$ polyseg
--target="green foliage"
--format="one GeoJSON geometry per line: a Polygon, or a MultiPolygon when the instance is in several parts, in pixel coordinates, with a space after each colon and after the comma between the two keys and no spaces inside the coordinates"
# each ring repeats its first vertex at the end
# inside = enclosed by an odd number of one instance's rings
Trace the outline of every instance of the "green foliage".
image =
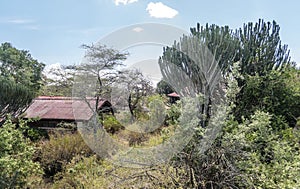
{"type": "Polygon", "coordinates": [[[242,171],[247,181],[242,183],[248,188],[299,188],[300,184],[299,171],[300,148],[299,139],[300,133],[290,128],[284,129],[279,131],[272,128],[271,121],[271,115],[257,110],[250,120],[244,120],[244,122],[236,127],[225,135],[223,141],[222,141],[224,148],[230,148],[237,152],[233,155],[240,157],[236,161],[237,167],[242,171]]]}
{"type": "Polygon", "coordinates": [[[235,35],[233,31],[228,27],[230,26],[219,26],[214,24],[210,25],[208,23],[204,26],[201,26],[198,22],[197,27],[193,28],[190,29],[193,36],[197,37],[213,54],[215,59],[218,63],[220,67],[223,71],[227,71],[231,67],[232,63],[238,61],[239,59],[236,55],[240,44],[239,40],[235,35]]]}
{"type": "Polygon", "coordinates": [[[72,160],[72,158],[78,155],[85,156],[89,156],[93,153],[81,137],[79,133],[73,134],[66,134],[62,135],[60,134],[54,135],[50,135],[50,139],[45,141],[41,141],[39,144],[39,148],[35,156],[37,161],[40,162],[41,166],[44,171],[44,176],[47,178],[51,178],[59,172],[64,170],[66,164],[72,160]]]}
{"type": "Polygon", "coordinates": [[[242,74],[255,75],[264,75],[273,70],[280,70],[286,66],[290,64],[290,59],[288,47],[287,45],[282,45],[280,38],[280,27],[275,21],[271,22],[266,22],[261,19],[256,23],[250,22],[246,24],[241,28],[236,31],[235,34],[238,38],[240,42],[240,46],[237,50],[237,58],[242,62],[241,69],[242,74]]]}
{"type": "Polygon", "coordinates": [[[68,165],[64,173],[64,177],[60,180],[56,181],[53,186],[54,189],[63,188],[108,188],[115,189],[138,188],[156,188],[160,189],[169,188],[187,188],[182,184],[185,181],[180,179],[186,174],[184,170],[176,169],[169,165],[140,169],[136,169],[117,166],[110,162],[104,160],[100,160],[95,156],[86,158],[74,158],[72,162],[68,165]]]}
{"type": "Polygon", "coordinates": [[[181,114],[181,107],[182,109],[181,104],[182,106],[181,101],[177,101],[177,102],[171,105],[171,106],[167,111],[167,113],[166,124],[170,125],[174,125],[178,124],[179,118],[181,114]]]}
{"type": "Polygon", "coordinates": [[[244,75],[256,75],[254,74],[263,75],[274,69],[278,71],[290,63],[289,51],[287,45],[282,45],[281,42],[279,33],[280,29],[279,25],[275,21],[271,22],[266,22],[261,19],[256,23],[250,22],[235,31],[231,30],[228,26],[221,27],[214,24],[210,25],[206,24],[205,28],[198,23],[197,28],[191,28],[191,33],[202,41],[215,56],[216,60],[223,71],[228,71],[233,62],[241,61],[241,73],[244,75]]]}
{"type": "Polygon", "coordinates": [[[39,174],[41,174],[41,170],[39,164],[32,161],[35,150],[29,140],[25,138],[23,134],[21,129],[26,126],[24,121],[19,124],[19,129],[17,129],[15,124],[14,124],[8,119],[0,129],[0,171],[0,188],[22,188],[30,185],[30,178],[35,176],[39,179],[39,174]]]}
{"type": "Polygon", "coordinates": [[[75,67],[75,66],[68,68],[73,68],[76,72],[76,76],[74,80],[76,88],[73,88],[73,96],[76,95],[83,98],[87,96],[94,96],[99,99],[103,98],[108,100],[110,98],[111,86],[114,83],[118,80],[120,72],[116,70],[117,67],[124,66],[122,61],[126,60],[128,53],[123,53],[115,49],[104,46],[106,45],[96,44],[90,45],[81,45],[86,50],[83,62],[81,65],[75,67]],[[93,90],[89,89],[93,87],[93,90]],[[91,86],[87,85],[90,84],[91,86]]]}
{"type": "Polygon", "coordinates": [[[281,72],[273,70],[269,72],[269,74],[262,76],[257,75],[251,76],[249,75],[245,77],[245,84],[242,91],[238,97],[237,106],[235,110],[235,114],[237,118],[244,116],[248,118],[257,110],[262,110],[268,112],[277,116],[283,116],[288,122],[290,126],[295,126],[297,117],[300,117],[300,94],[299,90],[300,86],[299,71],[297,71],[293,68],[289,69],[285,69],[285,72],[281,72]]]}
{"type": "MultiPolygon", "coordinates": [[[[266,22],[260,19],[257,23],[250,22],[242,27],[235,31],[231,30],[228,26],[221,27],[216,25],[211,25],[201,26],[198,24],[196,28],[191,28],[192,36],[183,36],[178,43],[176,41],[173,46],[164,48],[163,56],[159,60],[159,64],[165,77],[172,81],[179,77],[173,67],[176,66],[187,75],[192,82],[197,93],[203,93],[207,94],[207,85],[205,81],[210,77],[215,79],[214,74],[219,74],[209,71],[215,69],[208,69],[202,65],[206,62],[217,62],[224,76],[231,72],[234,62],[240,61],[240,72],[243,77],[238,78],[238,86],[241,87],[235,116],[240,121],[243,115],[249,116],[254,113],[258,106],[260,109],[262,105],[257,103],[262,103],[265,108],[264,110],[273,113],[286,102],[285,98],[290,98],[290,94],[289,90],[274,91],[274,87],[277,88],[276,84],[280,85],[284,76],[280,76],[285,69],[293,64],[290,62],[289,51],[287,45],[282,45],[279,34],[280,28],[276,22],[266,22]],[[264,99],[258,99],[262,90],[264,99]],[[276,99],[278,95],[282,99],[276,99]],[[276,109],[270,110],[267,107],[276,109]],[[275,107],[271,104],[275,102],[275,107]],[[253,89],[256,96],[253,95],[253,89]],[[245,115],[242,111],[246,111],[245,115]]],[[[289,110],[288,108],[283,108],[279,115],[291,114],[286,118],[290,124],[297,118],[298,104],[293,104],[293,114],[281,112],[289,110]]],[[[182,81],[174,81],[174,83],[179,83],[182,81]]],[[[299,103],[299,99],[293,99],[294,100],[299,103]]]]}
{"type": "Polygon", "coordinates": [[[109,133],[114,134],[122,129],[124,129],[124,128],[118,121],[114,116],[110,115],[104,115],[104,119],[102,123],[103,123],[104,129],[109,133]]]}
{"type": "Polygon", "coordinates": [[[36,142],[43,139],[47,139],[49,136],[46,130],[41,129],[33,127],[31,127],[30,128],[29,123],[35,120],[28,119],[30,120],[19,119],[18,121],[20,126],[21,124],[22,126],[18,128],[18,129],[22,131],[23,135],[29,139],[33,142],[36,142]]]}
{"type": "Polygon", "coordinates": [[[96,185],[95,181],[97,178],[98,182],[102,178],[100,177],[105,171],[106,170],[102,168],[102,161],[97,158],[96,156],[92,156],[87,158],[82,158],[79,156],[75,156],[72,160],[66,167],[66,168],[63,172],[63,174],[61,174],[62,178],[55,181],[52,188],[54,189],[67,188],[99,188],[104,187],[106,186],[102,183],[98,183],[100,184],[96,185]]]}
{"type": "Polygon", "coordinates": [[[175,91],[174,90],[171,85],[166,82],[167,81],[162,80],[157,83],[156,91],[157,93],[163,95],[161,94],[165,94],[166,95],[171,93],[175,91]]]}
{"type": "Polygon", "coordinates": [[[149,102],[148,104],[149,110],[150,123],[149,124],[150,128],[146,129],[145,128],[145,132],[149,132],[151,128],[158,128],[162,126],[165,120],[166,112],[165,108],[164,99],[161,97],[157,95],[154,96],[152,96],[149,100],[148,98],[149,102]]]}
{"type": "Polygon", "coordinates": [[[27,87],[22,85],[23,84],[16,84],[15,82],[5,79],[0,76],[0,92],[1,90],[0,97],[0,119],[5,117],[5,116],[9,114],[14,117],[20,114],[28,105],[34,97],[34,93],[31,92],[27,87]]]}
{"type": "Polygon", "coordinates": [[[9,43],[3,43],[0,47],[0,75],[6,79],[22,85],[27,87],[30,91],[36,94],[39,90],[41,86],[41,80],[42,78],[41,73],[45,65],[32,58],[29,51],[23,50],[19,50],[14,47],[9,43]]]}
{"type": "MultiPolygon", "coordinates": [[[[132,120],[138,119],[141,116],[143,116],[143,100],[144,100],[146,96],[151,95],[152,91],[151,81],[143,75],[143,74],[140,70],[136,69],[131,69],[133,70],[127,70],[123,71],[122,75],[118,83],[121,84],[121,88],[126,91],[127,95],[125,95],[130,114],[131,114],[132,120]]],[[[124,95],[125,94],[118,94],[120,95],[124,95]]]]}
{"type": "MultiPolygon", "coordinates": [[[[198,24],[196,28],[191,29],[192,36],[197,38],[203,47],[208,48],[221,68],[225,81],[222,85],[226,88],[226,97],[228,101],[227,118],[222,132],[207,151],[201,152],[203,146],[199,141],[203,136],[204,128],[200,127],[199,120],[195,115],[203,115],[200,111],[192,109],[193,102],[183,104],[180,100],[163,113],[165,99],[158,95],[154,95],[146,98],[138,93],[140,91],[134,73],[126,81],[129,89],[132,94],[130,101],[131,113],[136,115],[137,121],[149,121],[154,125],[161,122],[162,117],[167,114],[164,127],[160,127],[157,132],[141,133],[125,130],[115,117],[105,114],[102,121],[105,129],[112,134],[115,139],[134,147],[151,147],[162,143],[171,137],[180,121],[184,123],[183,127],[192,125],[196,127],[196,132],[194,137],[182,152],[176,155],[171,162],[158,166],[146,167],[142,169],[136,169],[121,167],[91,155],[93,154],[78,133],[53,136],[48,140],[38,142],[39,149],[35,157],[43,168],[45,177],[53,179],[53,188],[275,188],[300,188],[300,142],[300,133],[299,129],[300,117],[300,71],[289,64],[289,52],[286,45],[281,45],[279,34],[279,25],[275,22],[265,22],[259,19],[258,23],[249,23],[234,32],[227,26],[207,25],[203,27],[198,24]],[[144,102],[138,103],[134,94],[144,102]],[[183,107],[193,111],[182,111],[183,107]],[[150,109],[143,112],[145,106],[150,109]]],[[[34,179],[39,180],[40,166],[31,160],[34,150],[23,134],[33,139],[37,137],[35,131],[25,126],[25,122],[21,121],[18,130],[15,125],[8,121],[0,129],[0,188],[14,188],[28,186],[39,186],[29,184],[34,179]]],[[[93,96],[101,96],[111,89],[110,84],[121,78],[115,70],[116,66],[122,65],[121,61],[125,60],[127,55],[100,45],[83,46],[87,49],[85,58],[90,62],[79,68],[82,72],[90,73],[94,76],[91,80],[97,79],[97,91],[93,91],[93,96]],[[108,73],[107,77],[102,75],[102,73],[108,73]]],[[[1,79],[0,86],[3,92],[0,98],[2,112],[6,106],[4,100],[15,106],[16,98],[7,98],[12,91],[17,91],[15,96],[26,95],[26,90],[37,89],[33,83],[24,84],[25,93],[20,83],[20,77],[6,71],[22,66],[12,62],[23,59],[25,51],[21,57],[8,43],[1,46],[0,56],[6,55],[0,61],[0,73],[6,77],[1,79]]],[[[179,43],[164,49],[164,53],[159,62],[167,71],[171,63],[182,69],[197,88],[198,93],[205,91],[204,73],[199,73],[200,68],[187,55],[179,50],[186,45],[190,45],[191,37],[184,36],[179,43]]],[[[171,89],[164,83],[160,81],[157,91],[166,94],[171,89]]],[[[139,128],[148,131],[141,122],[137,122],[132,128],[139,128]]],[[[87,84],[82,83],[82,87],[78,93],[86,91],[87,84]]],[[[24,71],[23,76],[27,82],[30,74],[24,71]]],[[[124,123],[130,124],[132,120],[124,120],[124,123]]],[[[27,65],[25,61],[21,64],[27,65]]]]}
{"type": "Polygon", "coordinates": [[[4,117],[9,114],[14,117],[19,115],[24,109],[28,105],[38,92],[41,86],[41,74],[44,64],[40,63],[36,60],[32,58],[28,51],[19,50],[14,47],[9,43],[4,43],[0,45],[0,105],[0,119],[4,117]]]}
{"type": "Polygon", "coordinates": [[[146,97],[146,103],[149,108],[149,104],[154,101],[159,101],[164,103],[167,102],[168,99],[164,96],[157,94],[153,94],[146,97]]]}

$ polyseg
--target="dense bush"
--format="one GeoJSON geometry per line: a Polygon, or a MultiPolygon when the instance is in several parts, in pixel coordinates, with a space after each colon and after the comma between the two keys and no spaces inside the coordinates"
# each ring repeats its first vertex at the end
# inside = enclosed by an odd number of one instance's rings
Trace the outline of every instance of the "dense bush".
{"type": "Polygon", "coordinates": [[[102,123],[103,123],[104,129],[109,133],[114,134],[122,129],[124,129],[124,128],[114,116],[110,115],[104,115],[104,119],[102,123]]]}
{"type": "Polygon", "coordinates": [[[201,143],[195,137],[188,145],[183,152],[174,157],[175,169],[184,170],[187,174],[179,176],[180,183],[186,188],[276,188],[276,186],[280,188],[299,188],[299,171],[300,167],[299,160],[300,156],[299,131],[291,129],[288,125],[293,126],[287,116],[297,113],[295,104],[300,103],[298,96],[297,89],[299,91],[297,84],[290,84],[288,79],[283,75],[288,73],[280,73],[276,71],[267,76],[252,76],[260,82],[252,84],[247,82],[244,91],[249,92],[249,96],[253,95],[251,93],[261,93],[265,95],[258,95],[251,99],[241,99],[240,96],[236,97],[240,90],[234,77],[230,76],[228,81],[227,96],[229,103],[227,119],[221,135],[216,139],[211,147],[203,154],[197,150],[202,148],[201,143]],[[245,103],[249,107],[246,109],[240,109],[238,118],[230,111],[239,108],[240,103],[245,103]],[[273,77],[278,79],[282,76],[282,80],[266,83],[269,87],[259,85],[265,82],[264,78],[273,77]],[[279,95],[290,94],[290,96],[278,97],[271,92],[275,92],[279,95]],[[264,105],[258,106],[254,106],[256,103],[264,105]],[[256,86],[251,88],[251,91],[249,86],[256,86]],[[265,113],[268,111],[272,113],[265,113]]]}
{"type": "Polygon", "coordinates": [[[258,111],[248,120],[244,120],[242,124],[237,125],[230,132],[226,133],[222,142],[224,147],[227,148],[234,149],[235,154],[230,154],[239,157],[236,161],[236,166],[243,174],[247,182],[243,182],[237,183],[241,186],[246,185],[247,188],[300,188],[300,179],[299,175],[300,167],[300,146],[299,142],[300,136],[300,132],[289,128],[278,131],[277,129],[272,128],[271,121],[272,115],[259,111],[258,111]]]}
{"type": "Polygon", "coordinates": [[[248,118],[257,110],[262,110],[268,112],[277,116],[283,116],[287,121],[290,126],[295,126],[297,119],[300,115],[300,71],[293,68],[289,68],[283,72],[275,71],[275,70],[266,75],[262,76],[257,75],[253,76],[248,75],[244,78],[246,83],[243,87],[241,92],[238,97],[237,103],[237,107],[235,111],[235,114],[237,118],[241,119],[242,115],[248,118]]]}
{"type": "Polygon", "coordinates": [[[175,91],[174,90],[172,86],[165,81],[163,80],[162,80],[157,83],[156,92],[159,94],[164,95],[162,94],[166,95],[171,93],[175,91]]]}
{"type": "Polygon", "coordinates": [[[65,165],[72,160],[72,158],[78,155],[85,157],[85,156],[89,156],[93,153],[89,147],[86,144],[78,132],[73,134],[58,134],[54,135],[54,134],[50,135],[50,140],[40,141],[39,146],[37,153],[35,155],[37,161],[40,162],[41,166],[43,169],[45,178],[53,178],[53,176],[59,172],[64,170],[65,165]]]}
{"type": "MultiPolygon", "coordinates": [[[[300,188],[300,72],[289,61],[289,52],[286,45],[281,45],[279,34],[279,27],[275,22],[271,23],[260,20],[258,24],[248,23],[242,28],[234,32],[227,27],[211,26],[192,28],[192,36],[198,37],[208,47],[219,62],[225,80],[222,85],[225,89],[228,107],[224,126],[216,139],[205,144],[199,140],[204,138],[205,124],[200,124],[198,118],[203,118],[200,112],[192,108],[196,101],[189,103],[175,103],[165,112],[161,110],[165,108],[166,99],[158,95],[143,97],[143,103],[138,103],[132,110],[135,117],[120,113],[120,122],[128,124],[137,131],[143,130],[147,133],[142,133],[125,130],[115,117],[108,115],[104,115],[101,120],[106,131],[119,142],[134,148],[144,148],[156,146],[167,141],[178,128],[192,125],[196,132],[183,151],[178,153],[170,162],[165,164],[137,169],[122,167],[97,157],[89,148],[78,133],[50,135],[49,140],[38,141],[38,150],[35,154],[36,163],[32,161],[34,150],[33,145],[24,135],[34,140],[38,140],[40,135],[30,128],[26,127],[26,123],[21,121],[18,127],[9,120],[0,129],[0,188],[22,188],[26,187],[43,188],[192,188],[300,188]],[[149,121],[150,126],[156,125],[163,120],[164,125],[153,132],[148,125],[143,123],[149,121]],[[42,174],[44,170],[44,177],[53,181],[46,184],[39,183],[42,174]],[[203,150],[206,144],[211,147],[203,150]],[[235,65],[233,61],[241,61],[235,65]],[[186,105],[187,109],[182,111],[186,105]]],[[[185,55],[180,52],[178,48],[165,48],[163,56],[160,60],[161,66],[164,61],[167,69],[170,62],[174,62],[187,73],[200,94],[203,82],[196,64],[185,55]]],[[[157,91],[161,93],[169,93],[172,89],[161,81],[157,91]]],[[[208,113],[203,121],[211,121],[213,118],[208,109],[208,113]]],[[[106,146],[100,146],[105,152],[111,145],[106,146]]],[[[188,46],[188,37],[181,40],[188,46]]],[[[75,128],[71,125],[62,124],[68,127],[75,128]]]]}
{"type": "Polygon", "coordinates": [[[183,170],[175,169],[169,165],[163,166],[152,167],[141,169],[137,169],[122,167],[119,166],[107,161],[100,160],[95,156],[86,158],[82,158],[78,162],[76,158],[68,165],[64,172],[64,178],[55,182],[53,186],[54,189],[65,188],[107,188],[116,189],[139,188],[162,188],[185,188],[183,184],[181,184],[179,176],[185,174],[183,170]]]}
{"type": "Polygon", "coordinates": [[[30,177],[36,177],[37,182],[40,174],[42,173],[39,164],[34,162],[32,160],[35,149],[31,143],[29,139],[25,138],[22,132],[21,128],[26,127],[25,122],[20,122],[18,130],[14,124],[8,119],[0,129],[0,188],[22,188],[26,186],[30,186],[30,182],[35,181],[30,179],[30,177]]]}
{"type": "Polygon", "coordinates": [[[49,136],[47,131],[46,130],[35,127],[30,127],[30,122],[34,121],[32,120],[25,120],[19,119],[19,122],[21,122],[21,125],[24,125],[20,127],[17,126],[22,132],[24,136],[28,138],[33,142],[38,142],[40,140],[45,139],[49,139],[49,136]]]}
{"type": "Polygon", "coordinates": [[[171,105],[171,106],[167,111],[167,115],[165,123],[168,125],[171,125],[178,124],[178,120],[181,114],[181,103],[182,102],[178,101],[176,103],[171,105]]]}

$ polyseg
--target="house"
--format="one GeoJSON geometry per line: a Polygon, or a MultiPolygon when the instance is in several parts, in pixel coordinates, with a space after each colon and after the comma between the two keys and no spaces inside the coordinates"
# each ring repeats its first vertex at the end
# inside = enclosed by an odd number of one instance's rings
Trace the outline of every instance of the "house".
{"type": "Polygon", "coordinates": [[[177,93],[176,93],[174,92],[166,95],[170,98],[169,101],[172,105],[174,103],[181,98],[180,97],[177,93]]]}
{"type": "MultiPolygon", "coordinates": [[[[88,98],[84,99],[68,97],[48,96],[42,96],[35,98],[31,104],[25,112],[24,118],[31,119],[39,119],[31,123],[30,125],[46,129],[56,127],[58,123],[64,122],[68,123],[83,122],[87,122],[92,118],[93,114],[93,107],[95,110],[96,104],[96,98],[88,98]]],[[[98,109],[102,112],[113,112],[111,103],[107,100],[102,99],[98,101],[98,109]]]]}

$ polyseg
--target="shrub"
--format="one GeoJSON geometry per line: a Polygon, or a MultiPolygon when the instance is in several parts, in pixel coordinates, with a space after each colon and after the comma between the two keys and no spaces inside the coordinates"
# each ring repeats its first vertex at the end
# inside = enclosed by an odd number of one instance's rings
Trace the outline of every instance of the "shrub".
{"type": "Polygon", "coordinates": [[[63,179],[58,180],[54,183],[53,187],[54,189],[65,188],[107,188],[116,189],[139,188],[162,188],[185,188],[180,182],[180,176],[185,175],[184,171],[180,169],[176,169],[169,165],[165,165],[147,168],[140,169],[136,169],[132,168],[122,167],[115,165],[110,162],[103,160],[99,160],[96,156],[92,156],[87,158],[83,158],[78,161],[75,159],[69,164],[67,166],[65,170],[63,179]]]}
{"type": "Polygon", "coordinates": [[[45,178],[53,179],[53,176],[64,169],[65,165],[72,160],[72,158],[78,155],[86,157],[94,153],[91,150],[86,144],[78,132],[73,134],[67,134],[61,135],[63,134],[50,135],[50,139],[39,142],[39,149],[35,156],[37,161],[39,161],[44,171],[45,178]]]}
{"type": "Polygon", "coordinates": [[[118,122],[118,121],[114,116],[110,115],[104,115],[103,125],[105,130],[109,133],[114,134],[120,130],[125,128],[118,122]]]}
{"type": "Polygon", "coordinates": [[[33,162],[32,158],[35,150],[29,139],[25,138],[22,132],[21,128],[26,127],[25,122],[20,122],[19,129],[16,129],[16,125],[9,120],[8,119],[0,129],[0,175],[0,188],[22,188],[26,185],[30,185],[29,180],[30,177],[35,177],[39,178],[41,171],[40,167],[38,163],[33,162]]]}
{"type": "Polygon", "coordinates": [[[241,121],[242,117],[250,118],[250,116],[254,114],[255,111],[260,110],[273,114],[277,116],[283,116],[291,127],[296,125],[296,120],[300,115],[300,71],[293,68],[285,69],[285,72],[276,71],[272,71],[266,75],[262,76],[257,75],[251,76],[245,76],[245,85],[238,96],[237,106],[235,110],[235,117],[241,121]]]}
{"type": "Polygon", "coordinates": [[[176,125],[178,122],[178,120],[181,114],[181,103],[182,102],[178,101],[176,103],[171,105],[170,109],[168,109],[167,114],[166,124],[171,125],[176,125]]]}
{"type": "Polygon", "coordinates": [[[143,133],[133,132],[130,131],[128,136],[128,140],[129,146],[134,146],[143,144],[141,143],[144,142],[148,140],[148,136],[147,135],[143,133]]]}
{"type": "Polygon", "coordinates": [[[148,140],[149,138],[148,134],[146,133],[141,133],[128,130],[123,130],[117,134],[112,137],[119,142],[124,144],[125,145],[133,146],[140,145],[144,142],[148,140]]]}
{"type": "Polygon", "coordinates": [[[300,132],[291,128],[287,128],[286,123],[277,118],[275,123],[282,124],[272,128],[272,115],[261,111],[256,111],[249,120],[245,120],[229,133],[226,134],[222,143],[225,148],[234,149],[235,154],[233,155],[240,157],[236,161],[237,168],[240,170],[247,179],[247,182],[242,183],[248,188],[300,188],[299,166],[300,156],[299,146],[300,132]],[[277,128],[283,128],[280,130],[277,128]]]}
{"type": "Polygon", "coordinates": [[[25,124],[26,126],[19,127],[21,128],[19,129],[21,129],[24,136],[28,138],[33,142],[36,142],[43,139],[49,139],[49,136],[47,131],[43,129],[40,129],[35,127],[31,127],[27,125],[27,124],[31,122],[31,120],[19,120],[19,122],[23,122],[20,124],[24,123],[23,125],[25,124]]]}

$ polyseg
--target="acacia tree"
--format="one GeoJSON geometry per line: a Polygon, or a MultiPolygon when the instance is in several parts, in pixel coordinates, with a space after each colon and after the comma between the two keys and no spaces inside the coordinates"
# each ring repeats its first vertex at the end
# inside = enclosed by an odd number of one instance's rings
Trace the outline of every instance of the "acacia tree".
{"type": "Polygon", "coordinates": [[[114,82],[116,82],[121,73],[117,68],[123,66],[123,62],[127,57],[128,53],[122,53],[115,49],[106,47],[105,45],[97,44],[96,45],[92,44],[93,45],[84,45],[82,46],[86,51],[84,58],[84,60],[81,65],[74,67],[76,70],[75,84],[73,88],[73,95],[78,96],[85,99],[85,100],[93,111],[99,112],[98,106],[101,99],[105,98],[108,99],[110,98],[111,86],[114,82]],[[95,97],[96,101],[94,108],[87,97],[95,97]]]}
{"type": "Polygon", "coordinates": [[[141,110],[141,102],[142,98],[152,93],[153,88],[151,85],[151,81],[146,78],[142,73],[142,72],[137,69],[133,69],[129,70],[124,70],[121,77],[120,76],[119,83],[124,89],[125,94],[122,95],[128,94],[126,95],[126,99],[127,103],[131,116],[132,121],[133,120],[137,118],[137,112],[141,110]]]}
{"type": "Polygon", "coordinates": [[[38,93],[41,87],[42,76],[41,75],[42,69],[44,68],[44,64],[39,62],[31,57],[28,51],[23,50],[19,50],[14,47],[9,43],[3,43],[0,47],[0,92],[0,120],[4,118],[7,114],[11,114],[12,116],[16,116],[20,114],[38,93]]]}

